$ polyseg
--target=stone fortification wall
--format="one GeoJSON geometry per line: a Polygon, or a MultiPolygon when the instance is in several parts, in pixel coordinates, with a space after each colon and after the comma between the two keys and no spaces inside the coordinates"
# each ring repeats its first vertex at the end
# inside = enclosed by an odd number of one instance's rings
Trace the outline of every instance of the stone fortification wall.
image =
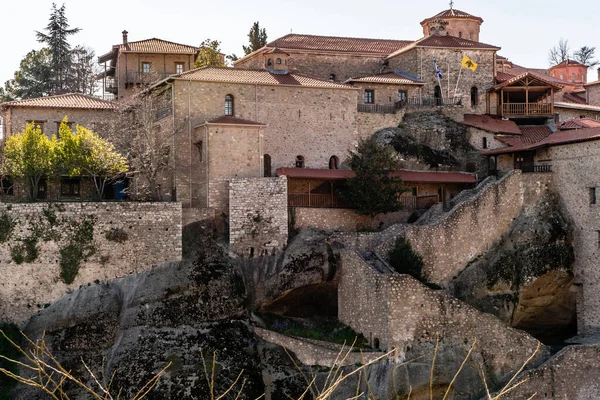
{"type": "MultiPolygon", "coordinates": [[[[339,319],[381,346],[382,350],[397,347],[400,352],[409,352],[408,348],[440,339],[440,346],[444,348],[453,347],[463,350],[477,339],[473,357],[486,365],[488,373],[493,374],[494,383],[500,381],[509,373],[518,369],[529,355],[533,354],[537,346],[537,341],[526,333],[509,327],[493,316],[482,312],[440,291],[432,290],[408,275],[378,272],[354,252],[346,251],[341,254],[342,275],[339,290],[339,319]]],[[[547,356],[546,350],[542,349],[534,365],[547,356]]]]}
{"type": "Polygon", "coordinates": [[[587,97],[587,101],[589,105],[598,106],[600,106],[600,84],[596,84],[591,86],[586,87],[587,97]]]}
{"type": "Polygon", "coordinates": [[[585,110],[579,109],[564,108],[555,106],[555,111],[559,116],[559,122],[562,122],[574,119],[585,118],[600,119],[600,111],[585,110]]]}
{"type": "Polygon", "coordinates": [[[292,212],[294,213],[294,228],[306,228],[310,227],[322,230],[331,231],[357,231],[363,229],[375,229],[386,228],[391,225],[401,223],[405,223],[413,211],[402,211],[394,213],[378,215],[372,219],[368,216],[357,214],[354,210],[348,209],[316,208],[311,208],[295,207],[292,212]]]}
{"type": "Polygon", "coordinates": [[[111,279],[146,270],[156,263],[182,259],[182,218],[181,203],[34,203],[30,204],[0,204],[0,213],[3,237],[9,232],[7,240],[0,244],[0,272],[4,278],[0,281],[0,321],[23,322],[40,308],[58,298],[71,289],[100,280],[111,279]],[[78,258],[81,262],[71,284],[64,283],[62,264],[73,267],[73,260],[78,258]],[[13,221],[13,229],[7,229],[7,221],[13,221]],[[75,249],[83,250],[79,258],[75,249]]]}
{"type": "Polygon", "coordinates": [[[266,253],[270,253],[274,250],[281,250],[287,245],[288,233],[287,177],[267,178],[231,179],[229,186],[229,209],[230,243],[233,250],[240,254],[251,256],[257,256],[266,253]]]}
{"type": "Polygon", "coordinates": [[[376,132],[382,129],[392,127],[397,127],[402,123],[404,115],[406,111],[404,108],[393,114],[365,113],[361,112],[357,113],[357,122],[358,136],[363,139],[368,138],[376,132]]]}
{"type": "Polygon", "coordinates": [[[597,362],[600,358],[600,345],[583,345],[566,347],[545,363],[538,368],[524,373],[516,380],[523,383],[513,391],[502,397],[508,400],[527,399],[533,396],[543,398],[578,400],[600,399],[600,384],[598,380],[600,373],[600,366],[597,362]]]}
{"type": "MultiPolygon", "coordinates": [[[[486,183],[481,187],[468,192],[459,198],[465,200],[459,203],[448,213],[440,213],[422,225],[418,223],[405,230],[403,234],[411,244],[414,250],[422,256],[424,263],[424,275],[428,281],[444,285],[460,272],[467,264],[485,251],[489,246],[506,232],[525,205],[532,205],[548,189],[551,176],[547,174],[529,174],[524,178],[520,171],[515,171],[499,181],[491,184],[486,183]]],[[[377,247],[379,254],[386,255],[393,248],[396,236],[386,235],[384,230],[382,240],[377,247]]]]}
{"type": "Polygon", "coordinates": [[[600,141],[589,141],[567,145],[551,147],[543,153],[539,153],[538,157],[549,161],[552,166],[554,183],[553,188],[559,195],[567,213],[573,221],[575,227],[573,244],[575,252],[575,260],[574,269],[577,281],[582,284],[580,296],[578,300],[578,329],[580,333],[600,330],[600,271],[597,266],[600,255],[600,141]],[[594,204],[590,191],[596,191],[596,200],[594,204]]]}

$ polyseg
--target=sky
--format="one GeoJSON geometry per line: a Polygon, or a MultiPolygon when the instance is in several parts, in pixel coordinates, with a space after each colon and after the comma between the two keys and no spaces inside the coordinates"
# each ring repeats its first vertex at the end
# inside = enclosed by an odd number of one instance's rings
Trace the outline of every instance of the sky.
{"type": "MultiPolygon", "coordinates": [[[[313,0],[294,1],[290,0],[267,1],[231,0],[224,1],[188,0],[171,1],[167,0],[65,0],[67,17],[71,26],[82,28],[81,32],[69,38],[72,46],[80,44],[93,48],[98,56],[109,52],[112,45],[121,43],[123,30],[128,30],[130,42],[154,37],[191,45],[198,45],[206,38],[221,40],[221,50],[226,54],[243,55],[242,45],[247,44],[247,34],[255,20],[266,29],[270,41],[291,32],[319,35],[415,40],[423,36],[420,21],[449,8],[449,2],[444,0],[415,1],[313,0]]],[[[479,40],[503,48],[499,53],[517,64],[533,68],[548,68],[548,50],[562,38],[568,39],[571,48],[576,49],[584,45],[597,47],[600,54],[600,24],[596,23],[600,11],[600,2],[596,0],[578,0],[571,6],[562,0],[455,0],[454,8],[484,18],[479,40]]],[[[42,47],[35,39],[35,31],[45,29],[53,1],[41,0],[27,0],[13,1],[3,0],[0,4],[0,45],[2,57],[0,64],[0,84],[11,78],[20,61],[28,51],[42,47]]],[[[590,69],[588,81],[597,80],[597,71],[590,69]]]]}

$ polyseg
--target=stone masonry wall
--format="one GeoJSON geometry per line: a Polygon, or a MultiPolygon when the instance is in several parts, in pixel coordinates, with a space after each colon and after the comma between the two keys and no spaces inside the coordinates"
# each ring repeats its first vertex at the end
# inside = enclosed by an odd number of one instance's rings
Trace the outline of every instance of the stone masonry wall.
{"type": "Polygon", "coordinates": [[[275,250],[281,250],[287,245],[288,233],[287,177],[263,178],[231,179],[229,186],[229,208],[230,246],[235,252],[248,256],[257,256],[270,253],[275,250]]]}
{"type": "Polygon", "coordinates": [[[339,290],[339,320],[372,340],[379,339],[380,347],[389,350],[395,346],[402,352],[419,343],[430,343],[439,338],[442,346],[453,346],[463,349],[476,339],[477,343],[474,357],[484,361],[488,371],[494,371],[495,379],[502,379],[507,374],[518,369],[527,357],[535,352],[537,340],[525,333],[509,327],[493,316],[482,312],[440,291],[434,291],[408,275],[377,272],[354,252],[344,251],[341,256],[342,274],[339,290]]]}
{"type": "MultiPolygon", "coordinates": [[[[115,278],[149,269],[152,265],[160,262],[182,260],[182,247],[181,204],[177,203],[43,203],[9,204],[2,203],[0,207],[0,216],[8,215],[16,223],[8,240],[0,245],[0,274],[4,277],[0,282],[0,321],[13,321],[21,324],[40,308],[58,298],[70,290],[96,281],[115,278]],[[73,283],[68,285],[60,278],[61,270],[59,266],[62,251],[70,244],[74,243],[79,246],[77,232],[72,229],[74,223],[79,223],[86,219],[93,218],[93,239],[91,243],[95,250],[88,258],[83,260],[73,283]],[[12,256],[14,249],[26,242],[20,242],[32,237],[37,237],[38,256],[34,261],[17,264],[12,256]],[[109,232],[119,233],[117,240],[113,234],[111,241],[109,232]]],[[[4,224],[1,232],[7,233],[4,224]]]]}
{"type": "MultiPolygon", "coordinates": [[[[428,281],[443,285],[453,278],[471,261],[481,254],[510,227],[514,218],[518,216],[524,205],[533,204],[548,187],[546,180],[552,176],[541,174],[532,174],[524,179],[520,171],[515,171],[497,183],[488,185],[474,197],[457,205],[449,212],[425,225],[413,225],[403,233],[416,252],[422,256],[424,263],[424,274],[428,281]]],[[[394,244],[394,240],[388,240],[378,246],[377,250],[382,254],[388,254],[394,244]]]]}
{"type": "Polygon", "coordinates": [[[600,84],[594,84],[596,85],[587,86],[586,88],[587,96],[587,100],[589,105],[598,106],[600,106],[600,84]]]}
{"type": "Polygon", "coordinates": [[[402,123],[406,110],[403,109],[393,114],[365,113],[361,112],[357,113],[357,120],[358,136],[362,139],[368,138],[376,132],[382,129],[392,127],[398,127],[400,123],[402,123]]]}
{"type": "Polygon", "coordinates": [[[599,119],[600,117],[600,111],[596,111],[576,109],[564,108],[555,106],[555,111],[559,116],[559,121],[562,122],[574,119],[582,118],[586,118],[599,119]]]}
{"type": "Polygon", "coordinates": [[[294,207],[292,212],[294,213],[294,227],[298,229],[311,227],[322,230],[332,231],[357,231],[363,229],[383,229],[393,224],[401,223],[405,223],[413,211],[412,210],[386,214],[377,215],[372,219],[368,216],[358,214],[353,210],[349,209],[294,207]]]}

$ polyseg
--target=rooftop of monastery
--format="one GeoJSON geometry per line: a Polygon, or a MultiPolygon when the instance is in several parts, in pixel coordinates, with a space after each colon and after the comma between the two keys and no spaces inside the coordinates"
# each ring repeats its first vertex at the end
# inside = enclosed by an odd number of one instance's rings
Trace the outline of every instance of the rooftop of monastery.
{"type": "Polygon", "coordinates": [[[383,39],[361,38],[341,37],[298,34],[288,34],[269,43],[264,47],[271,48],[323,51],[354,53],[377,54],[386,55],[395,51],[412,43],[412,40],[401,40],[383,39]]]}
{"type": "Polygon", "coordinates": [[[578,66],[587,67],[587,66],[577,61],[570,59],[568,59],[560,63],[549,68],[549,70],[570,65],[574,66],[578,66]]]}
{"type": "Polygon", "coordinates": [[[473,19],[483,23],[483,19],[480,17],[474,16],[470,14],[463,11],[452,8],[450,8],[422,21],[421,25],[427,24],[425,23],[438,19],[456,18],[465,19],[473,19]]]}
{"type": "MultiPolygon", "coordinates": [[[[407,170],[399,170],[390,173],[390,177],[399,177],[402,181],[407,182],[436,183],[476,183],[477,179],[476,175],[471,173],[451,171],[429,171],[407,170]]],[[[342,180],[356,177],[355,172],[351,170],[331,169],[288,168],[282,167],[276,170],[278,176],[287,176],[288,178],[311,179],[338,180],[342,180]]]]}
{"type": "Polygon", "coordinates": [[[167,80],[176,79],[180,79],[197,81],[227,83],[292,86],[336,89],[357,90],[349,85],[318,79],[295,73],[275,73],[262,69],[240,69],[225,67],[204,67],[168,77],[167,80]]]}
{"type": "Polygon", "coordinates": [[[497,73],[496,79],[500,82],[492,88],[495,91],[511,85],[527,78],[537,80],[550,86],[556,89],[562,89],[563,86],[554,79],[549,79],[553,77],[545,75],[541,75],[534,72],[528,71],[518,75],[514,75],[503,73],[497,73]]]}
{"type": "Polygon", "coordinates": [[[515,122],[510,120],[504,120],[500,118],[488,115],[465,114],[464,117],[463,125],[469,126],[495,133],[501,134],[522,135],[521,131],[515,122]]]}
{"type": "Polygon", "coordinates": [[[117,107],[116,103],[93,96],[77,93],[69,93],[60,95],[42,97],[11,101],[0,104],[0,108],[17,107],[33,107],[56,108],[85,109],[110,110],[116,109],[117,107]]]}
{"type": "Polygon", "coordinates": [[[112,50],[98,58],[98,62],[102,63],[113,60],[117,57],[119,52],[131,53],[158,54],[176,54],[195,55],[200,49],[197,47],[168,41],[156,38],[153,38],[144,40],[131,42],[114,45],[112,50]]]}
{"type": "Polygon", "coordinates": [[[582,119],[577,119],[566,121],[560,124],[560,129],[563,130],[576,129],[591,128],[600,127],[600,120],[596,120],[591,118],[580,118],[582,119]]]}
{"type": "Polygon", "coordinates": [[[478,50],[500,50],[500,47],[467,39],[450,36],[442,36],[432,35],[430,36],[424,37],[390,54],[387,58],[392,58],[414,48],[444,48],[478,50]]]}

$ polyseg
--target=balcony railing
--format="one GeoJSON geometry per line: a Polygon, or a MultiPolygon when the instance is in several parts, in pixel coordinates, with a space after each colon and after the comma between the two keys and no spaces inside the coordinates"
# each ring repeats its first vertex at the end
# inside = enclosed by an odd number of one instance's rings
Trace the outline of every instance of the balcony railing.
{"type": "MultiPolygon", "coordinates": [[[[290,193],[288,196],[288,203],[289,207],[327,208],[350,208],[346,202],[339,196],[328,194],[290,193]]],[[[399,198],[404,210],[428,209],[439,202],[437,194],[432,196],[402,196],[399,198]]]]}
{"type": "Polygon", "coordinates": [[[554,108],[552,103],[504,103],[502,108],[503,116],[510,115],[533,116],[544,116],[548,115],[549,116],[553,115],[554,108]]]}
{"type": "Polygon", "coordinates": [[[521,169],[523,173],[551,173],[552,171],[552,165],[529,165],[527,166],[523,166],[521,169]]]}
{"type": "Polygon", "coordinates": [[[448,106],[461,105],[461,97],[451,98],[421,97],[410,97],[408,98],[394,103],[382,104],[358,104],[358,112],[368,113],[393,114],[402,108],[411,107],[427,107],[448,106]]]}

